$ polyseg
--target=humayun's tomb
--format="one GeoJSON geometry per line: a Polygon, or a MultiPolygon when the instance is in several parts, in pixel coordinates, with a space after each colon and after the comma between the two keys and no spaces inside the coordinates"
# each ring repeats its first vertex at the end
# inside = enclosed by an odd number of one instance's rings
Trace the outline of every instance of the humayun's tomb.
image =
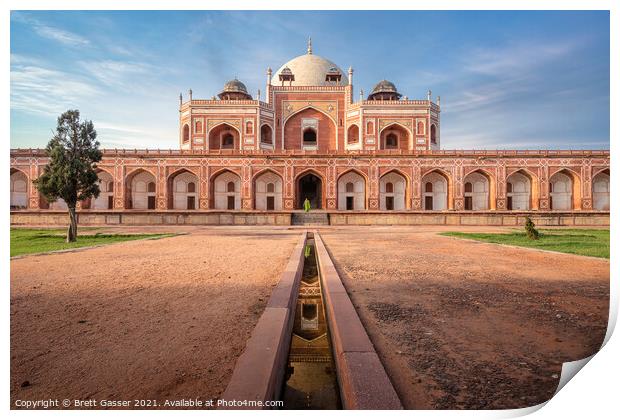
{"type": "MultiPolygon", "coordinates": [[[[260,90],[254,99],[240,80],[227,81],[217,98],[199,99],[179,97],[179,150],[153,150],[103,149],[103,158],[98,166],[101,196],[78,204],[81,223],[194,223],[289,224],[295,221],[306,197],[317,214],[334,224],[353,223],[427,223],[516,224],[520,215],[530,214],[545,224],[605,224],[609,223],[610,171],[610,150],[441,150],[440,99],[432,100],[430,90],[425,99],[410,99],[400,94],[394,83],[384,80],[377,83],[366,98],[355,99],[352,68],[345,72],[329,60],[313,54],[310,42],[306,53],[287,62],[274,73],[269,68],[263,101],[260,90]]],[[[46,162],[44,149],[11,149],[10,199],[12,223],[47,223],[66,216],[64,202],[47,203],[30,182],[40,175],[46,162]]]]}

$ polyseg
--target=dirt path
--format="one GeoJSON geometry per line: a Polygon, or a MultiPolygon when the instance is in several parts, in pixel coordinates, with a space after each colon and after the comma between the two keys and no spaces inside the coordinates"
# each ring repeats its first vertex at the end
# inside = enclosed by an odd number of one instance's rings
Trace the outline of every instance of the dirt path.
{"type": "Polygon", "coordinates": [[[157,240],[129,242],[66,254],[27,257],[11,261],[11,403],[18,399],[145,399],[216,398],[225,388],[237,358],[241,353],[298,238],[295,232],[244,229],[230,230],[192,229],[192,234],[157,240]],[[31,385],[21,387],[26,380],[31,385]]]}
{"type": "Polygon", "coordinates": [[[355,305],[406,408],[468,408],[516,408],[534,405],[549,399],[556,389],[562,363],[583,358],[592,354],[600,347],[606,331],[609,299],[609,261],[504,247],[437,236],[432,228],[355,228],[346,230],[325,230],[322,235],[355,305]]]}

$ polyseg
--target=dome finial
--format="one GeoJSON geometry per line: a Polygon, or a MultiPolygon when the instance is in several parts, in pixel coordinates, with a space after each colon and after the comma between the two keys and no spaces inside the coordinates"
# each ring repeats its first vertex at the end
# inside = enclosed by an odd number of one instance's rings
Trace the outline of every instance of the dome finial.
{"type": "Polygon", "coordinates": [[[313,53],[312,50],[312,41],[311,37],[308,38],[307,49],[307,54],[311,54],[310,55],[313,53]]]}

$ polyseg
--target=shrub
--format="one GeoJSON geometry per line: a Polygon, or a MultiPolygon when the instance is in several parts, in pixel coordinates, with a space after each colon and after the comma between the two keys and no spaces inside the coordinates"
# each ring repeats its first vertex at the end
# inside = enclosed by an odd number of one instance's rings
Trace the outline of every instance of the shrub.
{"type": "Polygon", "coordinates": [[[532,240],[538,240],[540,235],[533,222],[529,217],[526,217],[525,224],[525,229],[527,237],[532,240]]]}

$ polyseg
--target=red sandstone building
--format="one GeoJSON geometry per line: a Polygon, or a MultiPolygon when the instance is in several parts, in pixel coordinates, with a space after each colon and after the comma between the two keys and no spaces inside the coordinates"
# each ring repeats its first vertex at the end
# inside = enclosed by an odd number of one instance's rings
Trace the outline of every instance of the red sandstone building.
{"type": "MultiPolygon", "coordinates": [[[[344,214],[383,215],[395,212],[402,216],[427,213],[478,214],[521,212],[552,215],[556,212],[584,215],[609,211],[610,165],[609,150],[593,150],[441,150],[440,98],[410,99],[400,94],[393,83],[383,80],[376,84],[366,99],[353,93],[353,69],[345,73],[333,62],[313,54],[309,43],[307,53],[291,60],[274,73],[268,68],[264,99],[252,97],[242,82],[236,79],[226,83],[217,98],[206,99],[179,98],[179,150],[129,150],[105,149],[98,168],[101,185],[101,196],[80,204],[82,219],[96,213],[107,222],[112,214],[124,215],[149,214],[150,219],[139,219],[146,222],[220,221],[207,217],[216,213],[229,215],[227,221],[245,223],[275,221],[261,216],[271,214],[287,215],[280,223],[290,222],[290,214],[308,199],[314,209],[322,209],[336,218],[344,214]]],[[[11,207],[14,221],[21,214],[45,213],[63,209],[63,202],[47,203],[30,182],[40,174],[46,162],[43,149],[11,149],[11,207]]]]}

